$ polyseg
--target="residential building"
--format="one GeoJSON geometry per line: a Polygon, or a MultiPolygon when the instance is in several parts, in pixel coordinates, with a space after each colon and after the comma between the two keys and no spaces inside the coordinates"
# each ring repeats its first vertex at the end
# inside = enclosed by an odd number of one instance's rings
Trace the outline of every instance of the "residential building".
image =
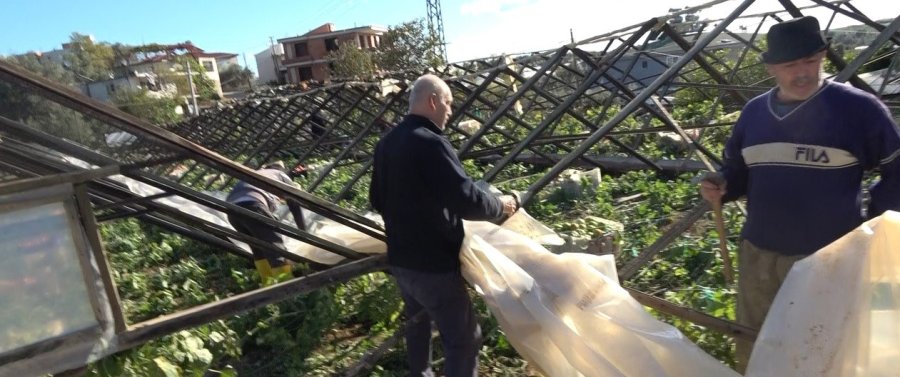
{"type": "Polygon", "coordinates": [[[217,72],[225,71],[229,69],[234,66],[240,67],[238,60],[238,55],[229,53],[212,53],[208,54],[214,58],[215,58],[217,72]]]}
{"type": "MultiPolygon", "coordinates": [[[[193,56],[204,68],[205,76],[213,82],[217,94],[223,98],[223,94],[219,72],[233,66],[239,66],[237,54],[225,53],[208,53],[189,42],[158,46],[158,50],[149,50],[135,54],[118,62],[111,73],[109,79],[88,81],[91,80],[82,76],[79,81],[86,82],[80,86],[84,94],[101,101],[110,101],[116,91],[147,89],[151,96],[161,96],[176,97],[177,93],[172,82],[167,82],[166,77],[181,75],[186,76],[186,68],[178,60],[178,56],[193,56]],[[179,50],[184,51],[182,55],[175,54],[179,50]]],[[[43,60],[54,62],[67,67],[66,56],[73,46],[69,43],[64,43],[61,49],[44,52],[33,52],[43,60]]],[[[195,76],[200,72],[193,72],[195,76]]]]}
{"type": "MultiPolygon", "coordinates": [[[[221,84],[219,73],[224,68],[219,66],[220,60],[226,67],[232,64],[237,65],[237,55],[226,53],[208,53],[191,45],[187,47],[180,47],[180,45],[172,46],[188,50],[185,54],[195,58],[204,69],[206,77],[213,82],[216,93],[221,97],[224,95],[221,84]]],[[[187,71],[183,64],[178,62],[177,55],[165,53],[151,56],[137,63],[131,64],[126,67],[128,71],[140,73],[150,73],[161,76],[172,75],[186,75],[187,71]]],[[[200,72],[191,72],[196,76],[200,72]]]]}
{"type": "Polygon", "coordinates": [[[274,83],[277,84],[282,84],[286,83],[285,78],[285,69],[281,64],[284,54],[284,50],[282,44],[274,44],[255,55],[256,65],[257,63],[258,82],[262,84],[274,83]]]}
{"type": "MultiPolygon", "coordinates": [[[[609,76],[624,84],[631,90],[638,91],[648,86],[685,54],[684,50],[669,38],[661,38],[650,42],[645,50],[630,52],[617,59],[609,71],[609,76]]],[[[745,45],[737,39],[748,40],[753,36],[745,33],[735,33],[731,35],[724,34],[712,41],[703,49],[708,52],[720,50],[725,51],[729,59],[736,59],[745,45]]],[[[598,85],[603,87],[607,90],[612,90],[616,87],[604,77],[598,80],[598,85]]],[[[674,88],[666,86],[663,90],[667,92],[674,88]]],[[[677,77],[673,77],[669,83],[677,82],[677,77]]],[[[691,36],[699,38],[700,36],[691,36]]]]}
{"type": "Polygon", "coordinates": [[[102,101],[109,102],[117,92],[126,91],[147,90],[150,97],[157,98],[161,98],[166,97],[173,98],[177,96],[177,89],[175,85],[171,83],[163,83],[158,79],[157,75],[151,72],[143,72],[134,71],[108,80],[100,80],[84,83],[81,88],[83,93],[92,98],[102,101]]]}
{"type": "Polygon", "coordinates": [[[388,29],[376,26],[366,26],[334,31],[334,24],[326,23],[303,35],[278,40],[284,52],[283,59],[281,63],[286,71],[286,81],[295,84],[307,81],[325,82],[330,80],[328,53],[337,49],[341,44],[350,43],[362,49],[376,48],[381,44],[381,37],[388,29]]]}

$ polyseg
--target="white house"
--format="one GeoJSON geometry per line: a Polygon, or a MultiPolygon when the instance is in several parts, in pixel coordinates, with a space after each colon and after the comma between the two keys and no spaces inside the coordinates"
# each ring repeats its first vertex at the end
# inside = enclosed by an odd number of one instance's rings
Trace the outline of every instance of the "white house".
{"type": "Polygon", "coordinates": [[[283,44],[275,44],[256,54],[255,55],[258,77],[258,82],[263,84],[271,82],[283,83],[285,69],[281,64],[284,55],[283,44]]]}

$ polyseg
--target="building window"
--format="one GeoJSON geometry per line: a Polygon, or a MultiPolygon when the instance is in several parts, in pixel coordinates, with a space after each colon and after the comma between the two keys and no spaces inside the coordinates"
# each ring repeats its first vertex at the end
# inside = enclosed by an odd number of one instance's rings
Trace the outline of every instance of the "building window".
{"type": "Polygon", "coordinates": [[[207,72],[214,72],[215,70],[215,68],[212,62],[210,61],[203,61],[202,64],[204,68],[207,72]]]}
{"type": "Polygon", "coordinates": [[[368,47],[366,43],[366,36],[362,35],[360,35],[358,36],[359,46],[362,48],[366,48],[368,47]]]}
{"type": "Polygon", "coordinates": [[[641,63],[641,67],[645,69],[648,68],[648,62],[646,61],[642,61],[641,63]]]}
{"type": "Polygon", "coordinates": [[[330,52],[330,51],[334,51],[338,49],[338,47],[337,38],[329,38],[325,40],[326,50],[330,52]]]}
{"type": "Polygon", "coordinates": [[[295,57],[300,58],[300,57],[304,57],[309,55],[307,44],[306,42],[301,42],[303,43],[298,43],[294,45],[295,57]]]}
{"type": "Polygon", "coordinates": [[[114,93],[116,90],[116,88],[114,84],[108,84],[107,91],[110,93],[114,93]]]}
{"type": "Polygon", "coordinates": [[[299,69],[300,81],[308,81],[313,79],[313,75],[312,68],[310,67],[300,67],[299,69]]]}

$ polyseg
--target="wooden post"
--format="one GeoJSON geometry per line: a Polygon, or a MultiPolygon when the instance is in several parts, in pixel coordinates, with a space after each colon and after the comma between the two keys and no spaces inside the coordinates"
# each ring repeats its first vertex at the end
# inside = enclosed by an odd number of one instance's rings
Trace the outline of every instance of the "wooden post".
{"type": "Polygon", "coordinates": [[[725,278],[727,284],[732,285],[734,284],[734,272],[727,245],[726,234],[726,230],[723,217],[722,209],[722,205],[720,201],[715,201],[711,204],[712,206],[719,239],[719,250],[724,266],[723,271],[725,278]]]}
{"type": "Polygon", "coordinates": [[[629,288],[625,288],[633,298],[643,305],[647,306],[660,311],[708,328],[715,331],[731,336],[735,338],[754,342],[758,334],[758,330],[750,328],[740,324],[723,319],[711,316],[702,312],[689,308],[677,305],[666,300],[629,288]]]}

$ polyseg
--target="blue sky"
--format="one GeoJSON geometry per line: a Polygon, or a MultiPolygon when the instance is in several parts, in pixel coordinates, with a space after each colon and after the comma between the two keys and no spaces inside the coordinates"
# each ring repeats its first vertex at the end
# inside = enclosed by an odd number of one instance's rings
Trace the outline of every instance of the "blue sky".
{"type": "MultiPolygon", "coordinates": [[[[238,1],[161,0],[142,2],[99,0],[3,0],[0,16],[0,55],[58,48],[74,32],[93,35],[96,40],[129,44],[156,43],[177,43],[189,40],[206,51],[245,54],[251,69],[255,69],[254,54],[266,48],[270,37],[275,39],[302,34],[326,22],[334,23],[338,29],[367,25],[389,26],[427,15],[425,0],[278,0],[238,1]]],[[[704,0],[632,0],[612,12],[609,0],[445,0],[441,3],[450,60],[456,61],[505,53],[515,53],[554,48],[569,42],[569,28],[578,40],[642,22],[652,17],[665,14],[669,8],[704,4],[704,0]]],[[[869,15],[885,18],[900,16],[900,0],[852,0],[853,4],[869,15]]],[[[734,0],[701,13],[702,18],[722,18],[740,2],[734,0]]],[[[757,0],[751,10],[778,7],[777,0],[757,0]]],[[[794,0],[799,7],[811,3],[807,0],[794,0]]]]}

